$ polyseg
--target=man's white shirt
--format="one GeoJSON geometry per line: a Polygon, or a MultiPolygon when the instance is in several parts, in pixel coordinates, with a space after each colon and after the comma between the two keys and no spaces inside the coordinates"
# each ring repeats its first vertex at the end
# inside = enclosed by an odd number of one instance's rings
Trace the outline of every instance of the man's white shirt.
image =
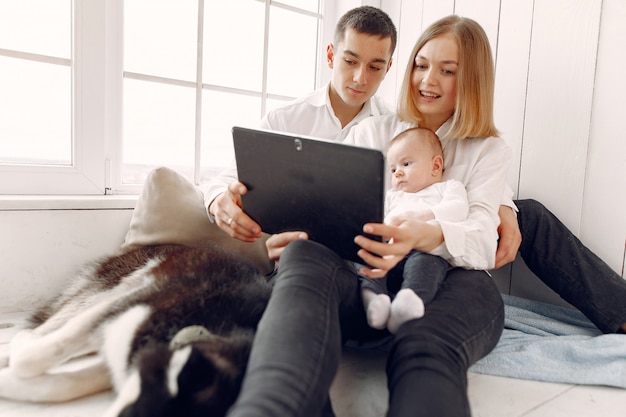
{"type": "MultiPolygon", "coordinates": [[[[331,84],[327,84],[308,95],[288,103],[268,113],[262,120],[258,128],[263,129],[329,140],[337,142],[343,142],[351,128],[367,118],[391,113],[389,108],[381,98],[375,96],[366,102],[361,110],[353,120],[344,127],[335,115],[330,102],[329,89],[331,84]]],[[[229,184],[237,180],[237,170],[234,160],[229,168],[225,170],[202,186],[204,197],[205,209],[220,194],[226,190],[229,184]]]]}

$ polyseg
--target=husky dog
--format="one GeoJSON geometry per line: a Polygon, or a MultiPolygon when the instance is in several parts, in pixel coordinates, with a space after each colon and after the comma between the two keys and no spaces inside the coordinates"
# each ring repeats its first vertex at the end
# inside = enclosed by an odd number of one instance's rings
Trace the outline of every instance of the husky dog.
{"type": "Polygon", "coordinates": [[[11,341],[9,355],[0,365],[0,397],[23,401],[46,402],[63,402],[114,387],[117,398],[105,413],[106,417],[157,416],[223,416],[238,396],[256,327],[269,299],[271,288],[264,275],[243,259],[214,247],[190,248],[174,245],[143,247],[124,254],[109,257],[84,269],[59,297],[35,313],[30,320],[31,328],[20,331],[11,341]],[[88,365],[73,371],[62,372],[58,366],[71,359],[89,354],[88,365]]]}

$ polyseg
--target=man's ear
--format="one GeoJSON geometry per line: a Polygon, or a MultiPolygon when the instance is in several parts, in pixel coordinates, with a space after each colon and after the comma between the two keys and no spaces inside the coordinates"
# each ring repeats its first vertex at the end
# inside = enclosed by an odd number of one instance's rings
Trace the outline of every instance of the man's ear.
{"type": "Polygon", "coordinates": [[[437,174],[439,174],[443,172],[443,159],[441,156],[437,155],[433,157],[432,162],[432,172],[433,176],[437,174]]]}
{"type": "Polygon", "coordinates": [[[391,57],[390,59],[387,66],[385,74],[389,71],[392,65],[393,61],[393,60],[391,57]]]}
{"type": "Polygon", "coordinates": [[[329,43],[327,47],[327,63],[329,68],[332,69],[333,69],[334,63],[334,47],[332,43],[329,43]]]}

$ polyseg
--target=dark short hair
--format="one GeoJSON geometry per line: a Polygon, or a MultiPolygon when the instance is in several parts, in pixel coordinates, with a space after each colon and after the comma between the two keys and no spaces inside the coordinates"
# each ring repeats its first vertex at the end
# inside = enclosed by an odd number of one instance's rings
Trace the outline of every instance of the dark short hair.
{"type": "Polygon", "coordinates": [[[395,25],[389,16],[385,12],[378,8],[370,6],[362,6],[350,10],[343,15],[339,20],[336,26],[334,38],[335,46],[343,41],[346,29],[353,29],[360,33],[374,35],[378,35],[382,38],[391,38],[391,47],[390,56],[395,51],[397,40],[397,33],[395,25]]]}

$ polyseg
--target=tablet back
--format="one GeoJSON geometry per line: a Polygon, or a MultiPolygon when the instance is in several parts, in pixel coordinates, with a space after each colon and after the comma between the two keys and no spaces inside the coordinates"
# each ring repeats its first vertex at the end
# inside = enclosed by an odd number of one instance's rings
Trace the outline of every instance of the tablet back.
{"type": "Polygon", "coordinates": [[[355,235],[362,234],[363,224],[370,222],[382,222],[384,213],[384,172],[385,166],[383,154],[377,150],[273,132],[234,127],[233,132],[234,147],[239,180],[247,186],[248,192],[243,198],[243,210],[262,227],[263,231],[271,234],[287,231],[306,231],[310,239],[328,246],[345,259],[363,262],[356,253],[360,248],[353,242],[355,235]]]}

